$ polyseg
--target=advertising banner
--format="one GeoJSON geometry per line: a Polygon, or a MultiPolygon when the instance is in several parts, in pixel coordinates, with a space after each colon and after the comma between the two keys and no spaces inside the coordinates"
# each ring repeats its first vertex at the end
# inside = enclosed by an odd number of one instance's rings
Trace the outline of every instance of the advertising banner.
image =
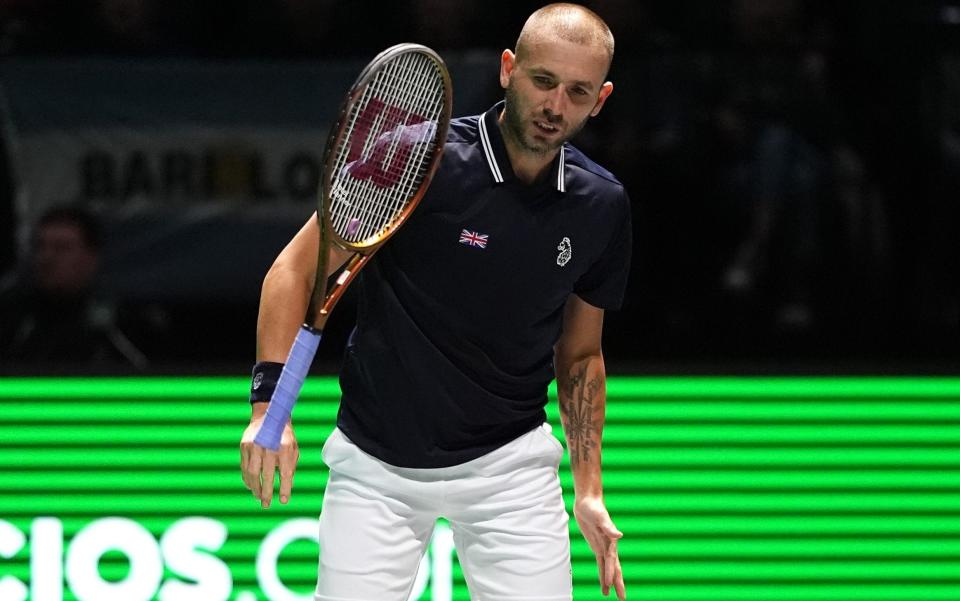
{"type": "MultiPolygon", "coordinates": [[[[953,378],[680,378],[611,378],[603,450],[605,502],[624,536],[618,547],[630,598],[652,601],[873,601],[958,600],[960,571],[960,380],[953,378]]],[[[310,601],[319,554],[316,531],[327,472],[320,459],[320,448],[333,427],[340,392],[334,377],[308,380],[294,416],[302,452],[291,503],[263,510],[240,481],[238,443],[249,413],[244,399],[250,382],[239,378],[6,379],[0,389],[4,412],[0,427],[0,594],[2,601],[310,601]]],[[[449,524],[438,523],[410,598],[423,601],[466,601],[470,597],[456,556],[449,524]]],[[[601,599],[595,560],[571,519],[574,599],[601,599]]],[[[566,460],[559,470],[569,511],[573,510],[572,481],[566,460]]],[[[561,435],[554,397],[548,411],[555,435],[561,435]]]]}

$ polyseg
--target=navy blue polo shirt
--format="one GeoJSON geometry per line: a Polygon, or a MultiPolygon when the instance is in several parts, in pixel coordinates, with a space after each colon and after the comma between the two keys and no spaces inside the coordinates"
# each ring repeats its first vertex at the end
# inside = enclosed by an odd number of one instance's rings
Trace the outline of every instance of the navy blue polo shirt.
{"type": "Polygon", "coordinates": [[[569,144],[562,146],[547,178],[528,186],[514,176],[498,126],[501,102],[482,115],[456,119],[451,122],[442,162],[426,195],[403,228],[374,256],[359,276],[357,325],[347,345],[341,376],[342,399],[337,426],[364,451],[394,466],[426,468],[450,466],[472,460],[522,435],[545,421],[548,384],[553,380],[553,347],[561,332],[563,309],[570,293],[599,308],[620,308],[629,267],[631,240],[629,199],[621,183],[569,144]]]}

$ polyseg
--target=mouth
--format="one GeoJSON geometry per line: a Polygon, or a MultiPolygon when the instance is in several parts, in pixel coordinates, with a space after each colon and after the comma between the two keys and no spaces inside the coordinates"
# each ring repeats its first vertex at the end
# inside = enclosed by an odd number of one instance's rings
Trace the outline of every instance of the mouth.
{"type": "Polygon", "coordinates": [[[541,120],[534,120],[533,122],[534,126],[537,130],[545,135],[554,135],[560,131],[559,127],[557,126],[541,120]]]}

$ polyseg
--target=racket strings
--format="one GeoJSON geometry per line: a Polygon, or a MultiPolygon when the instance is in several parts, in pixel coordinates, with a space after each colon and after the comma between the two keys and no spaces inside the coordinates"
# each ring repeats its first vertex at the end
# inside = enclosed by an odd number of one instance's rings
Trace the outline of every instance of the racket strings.
{"type": "Polygon", "coordinates": [[[410,52],[389,60],[366,86],[361,96],[351,108],[343,138],[336,152],[332,181],[330,212],[332,227],[346,242],[355,243],[382,236],[397,219],[422,182],[437,144],[437,123],[444,109],[445,95],[443,77],[439,68],[432,59],[418,52],[410,52]]]}
{"type": "MultiPolygon", "coordinates": [[[[353,179],[347,191],[347,197],[356,199],[356,207],[361,215],[344,216],[339,220],[341,227],[346,224],[347,236],[361,240],[375,234],[401,210],[417,182],[418,171],[410,168],[419,166],[423,163],[422,159],[431,148],[425,142],[433,132],[428,128],[421,127],[421,137],[411,146],[411,139],[404,140],[402,135],[394,135],[387,148],[382,163],[392,168],[387,181],[396,180],[394,194],[386,195],[362,180],[353,179]],[[398,163],[393,160],[399,149],[414,154],[406,163],[398,163]],[[403,169],[404,173],[396,173],[398,165],[403,169]],[[363,227],[356,227],[359,222],[363,227]]],[[[396,133],[401,129],[403,117],[422,117],[424,112],[431,116],[422,99],[437,98],[436,94],[425,93],[424,82],[429,80],[432,61],[418,54],[408,54],[382,70],[368,88],[359,110],[365,111],[376,92],[377,103],[389,105],[391,109],[378,111],[369,134],[363,142],[367,157],[376,150],[376,144],[384,144],[381,132],[396,133]],[[415,71],[410,64],[419,58],[421,63],[415,71]],[[420,98],[421,102],[411,104],[408,100],[420,98]],[[393,119],[388,119],[388,114],[392,114],[393,119]]]]}

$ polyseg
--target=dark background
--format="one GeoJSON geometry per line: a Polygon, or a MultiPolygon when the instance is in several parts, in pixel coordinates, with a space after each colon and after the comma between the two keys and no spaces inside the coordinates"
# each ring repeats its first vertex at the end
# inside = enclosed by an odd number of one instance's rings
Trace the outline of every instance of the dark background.
{"type": "MultiPolygon", "coordinates": [[[[952,372],[960,365],[960,242],[956,233],[960,195],[960,1],[826,0],[609,0],[587,3],[611,24],[618,45],[613,68],[614,96],[574,143],[624,181],[634,202],[634,267],[624,308],[608,315],[604,349],[614,369],[625,371],[687,371],[952,372]]],[[[365,59],[394,42],[417,41],[454,55],[512,47],[525,17],[541,3],[420,0],[339,2],[295,0],[251,0],[231,3],[175,0],[0,1],[0,54],[7,58],[98,57],[211,61],[365,59]]],[[[129,319],[128,333],[150,358],[149,371],[247,371],[254,355],[255,301],[192,300],[119,302],[129,319]],[[143,325],[143,314],[162,313],[163,333],[143,325]]],[[[5,159],[0,170],[0,273],[16,269],[15,179],[5,159]]],[[[318,359],[318,370],[334,369],[354,315],[349,294],[332,319],[318,359]]],[[[69,372],[70,365],[4,365],[5,373],[69,372]]],[[[491,102],[497,99],[496,63],[490,64],[491,102]]]]}

